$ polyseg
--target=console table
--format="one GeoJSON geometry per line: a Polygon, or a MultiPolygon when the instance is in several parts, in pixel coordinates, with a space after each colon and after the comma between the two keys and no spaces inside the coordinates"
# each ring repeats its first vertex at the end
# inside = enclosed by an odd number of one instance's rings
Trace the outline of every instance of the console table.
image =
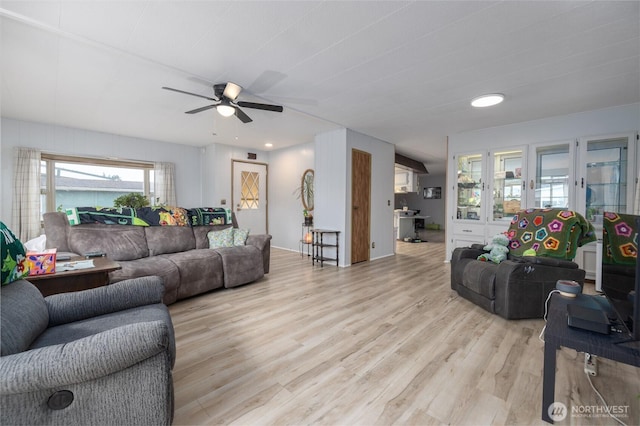
{"type": "MultiPolygon", "coordinates": [[[[44,296],[60,293],[79,291],[103,286],[109,283],[108,273],[122,268],[120,265],[106,257],[97,257],[92,259],[94,264],[92,268],[57,272],[52,274],[38,275],[25,277],[25,279],[37,287],[44,296]]],[[[72,258],[69,262],[87,260],[83,257],[72,258]]]]}
{"type": "Polygon", "coordinates": [[[553,294],[549,303],[546,328],[544,335],[544,361],[542,407],[542,419],[549,423],[554,423],[548,409],[554,401],[555,391],[556,359],[556,351],[562,347],[570,348],[579,352],[583,352],[631,365],[640,367],[640,342],[633,342],[621,343],[624,338],[620,334],[614,333],[607,335],[580,329],[569,327],[567,323],[567,304],[579,302],[581,294],[577,300],[553,294]]]}
{"type": "Polygon", "coordinates": [[[313,264],[319,262],[322,268],[324,263],[326,261],[336,262],[336,266],[339,266],[339,235],[340,231],[323,229],[312,229],[311,231],[313,235],[313,258],[312,256],[313,264]],[[335,250],[335,257],[326,257],[324,253],[325,248],[335,250]],[[325,241],[325,235],[333,235],[332,241],[325,241]]]}

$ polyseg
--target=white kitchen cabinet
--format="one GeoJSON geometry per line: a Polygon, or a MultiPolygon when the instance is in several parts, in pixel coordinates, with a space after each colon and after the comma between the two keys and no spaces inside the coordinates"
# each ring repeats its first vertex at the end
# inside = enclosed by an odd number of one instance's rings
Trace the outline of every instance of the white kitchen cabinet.
{"type": "Polygon", "coordinates": [[[417,173],[410,169],[401,166],[395,165],[394,193],[406,193],[419,192],[419,178],[417,173]]]}

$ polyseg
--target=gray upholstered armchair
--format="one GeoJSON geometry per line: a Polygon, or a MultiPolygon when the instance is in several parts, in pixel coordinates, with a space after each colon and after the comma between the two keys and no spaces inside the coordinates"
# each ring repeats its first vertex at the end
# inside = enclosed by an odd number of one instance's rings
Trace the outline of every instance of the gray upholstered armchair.
{"type": "Polygon", "coordinates": [[[160,277],[143,277],[85,291],[53,295],[45,298],[29,281],[20,280],[1,287],[1,311],[0,404],[2,413],[0,424],[26,424],[107,425],[171,424],[173,415],[173,398],[172,369],[175,358],[175,342],[172,322],[166,306],[162,303],[163,285],[160,277]]]}

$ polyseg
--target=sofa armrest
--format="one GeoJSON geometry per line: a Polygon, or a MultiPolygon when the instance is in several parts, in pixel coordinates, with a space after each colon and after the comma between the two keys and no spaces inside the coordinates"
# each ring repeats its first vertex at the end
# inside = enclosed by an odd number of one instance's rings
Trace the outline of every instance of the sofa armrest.
{"type": "Polygon", "coordinates": [[[261,251],[263,258],[263,265],[265,274],[269,273],[270,257],[270,243],[272,236],[268,234],[264,234],[252,235],[250,233],[246,241],[246,245],[252,245],[256,247],[261,251]]]}
{"type": "Polygon", "coordinates": [[[459,286],[462,285],[463,273],[466,266],[469,262],[474,261],[482,254],[487,253],[478,245],[475,244],[471,247],[456,247],[452,253],[451,261],[450,284],[452,289],[457,291],[459,286]]]}
{"type": "Polygon", "coordinates": [[[162,321],[131,324],[106,331],[68,343],[40,348],[6,356],[0,358],[0,395],[18,394],[63,387],[72,384],[94,380],[125,369],[166,350],[167,356],[167,365],[170,365],[168,346],[170,341],[168,326],[162,321]]]}
{"type": "MultiPolygon", "coordinates": [[[[495,280],[495,313],[507,319],[538,318],[543,318],[546,299],[548,295],[555,287],[557,280],[569,280],[576,281],[582,285],[584,281],[585,271],[576,267],[560,267],[541,263],[511,260],[505,260],[498,265],[495,280]]],[[[567,262],[560,260],[563,264],[567,262]]]]}
{"type": "Polygon", "coordinates": [[[105,286],[83,291],[52,295],[44,298],[49,312],[49,326],[68,323],[146,305],[161,303],[164,290],[164,286],[161,278],[156,276],[147,276],[123,281],[105,286]]]}

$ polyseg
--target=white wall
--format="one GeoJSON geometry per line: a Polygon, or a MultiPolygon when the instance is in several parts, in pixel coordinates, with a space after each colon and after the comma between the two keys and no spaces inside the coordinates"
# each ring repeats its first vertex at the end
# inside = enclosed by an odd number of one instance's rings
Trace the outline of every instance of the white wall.
{"type": "Polygon", "coordinates": [[[593,136],[632,131],[636,131],[640,125],[640,103],[627,105],[525,122],[504,126],[489,128],[457,134],[449,136],[449,156],[466,150],[499,148],[520,145],[580,138],[584,136],[593,136]]]}
{"type": "Polygon", "coordinates": [[[46,153],[60,154],[144,161],[165,161],[175,163],[176,171],[177,200],[179,205],[190,207],[202,206],[201,152],[199,148],[183,145],[97,132],[86,130],[18,120],[2,117],[0,140],[2,175],[0,193],[2,204],[0,215],[1,220],[11,227],[12,217],[13,148],[17,146],[36,148],[46,153]]]}
{"type": "Polygon", "coordinates": [[[315,159],[314,206],[314,226],[317,228],[337,230],[341,231],[339,242],[340,248],[339,256],[341,265],[345,266],[345,236],[347,212],[347,204],[346,191],[347,181],[346,129],[342,128],[316,135],[314,143],[315,159]]]}
{"type": "Polygon", "coordinates": [[[347,195],[346,210],[347,216],[345,237],[347,238],[345,261],[350,265],[351,213],[352,185],[351,172],[351,159],[352,149],[356,149],[370,153],[372,158],[371,171],[371,207],[370,230],[370,244],[375,243],[375,248],[370,247],[370,260],[393,255],[394,251],[395,240],[393,234],[393,227],[395,160],[395,147],[390,143],[347,129],[347,164],[346,183],[347,195]]]}
{"type": "Polygon", "coordinates": [[[370,249],[370,259],[374,259],[393,255],[394,240],[393,235],[393,204],[394,162],[395,152],[392,144],[346,129],[340,129],[317,135],[315,139],[315,169],[316,173],[314,225],[319,228],[340,230],[340,266],[350,265],[351,213],[351,149],[357,149],[370,153],[372,157],[371,206],[370,241],[377,246],[370,249]]]}
{"type": "Polygon", "coordinates": [[[210,206],[232,208],[231,204],[232,160],[253,161],[260,163],[268,163],[268,154],[263,151],[250,150],[246,148],[237,147],[221,144],[212,144],[203,148],[202,163],[202,173],[203,179],[202,194],[203,206],[210,206]],[[256,154],[256,160],[247,160],[249,152],[256,154]],[[222,204],[223,199],[227,204],[222,204]]]}
{"type": "Polygon", "coordinates": [[[296,251],[300,249],[300,240],[302,236],[302,223],[304,222],[302,200],[297,196],[304,171],[308,169],[314,169],[314,143],[300,145],[275,151],[269,153],[269,231],[273,237],[271,244],[275,247],[296,251]]]}

